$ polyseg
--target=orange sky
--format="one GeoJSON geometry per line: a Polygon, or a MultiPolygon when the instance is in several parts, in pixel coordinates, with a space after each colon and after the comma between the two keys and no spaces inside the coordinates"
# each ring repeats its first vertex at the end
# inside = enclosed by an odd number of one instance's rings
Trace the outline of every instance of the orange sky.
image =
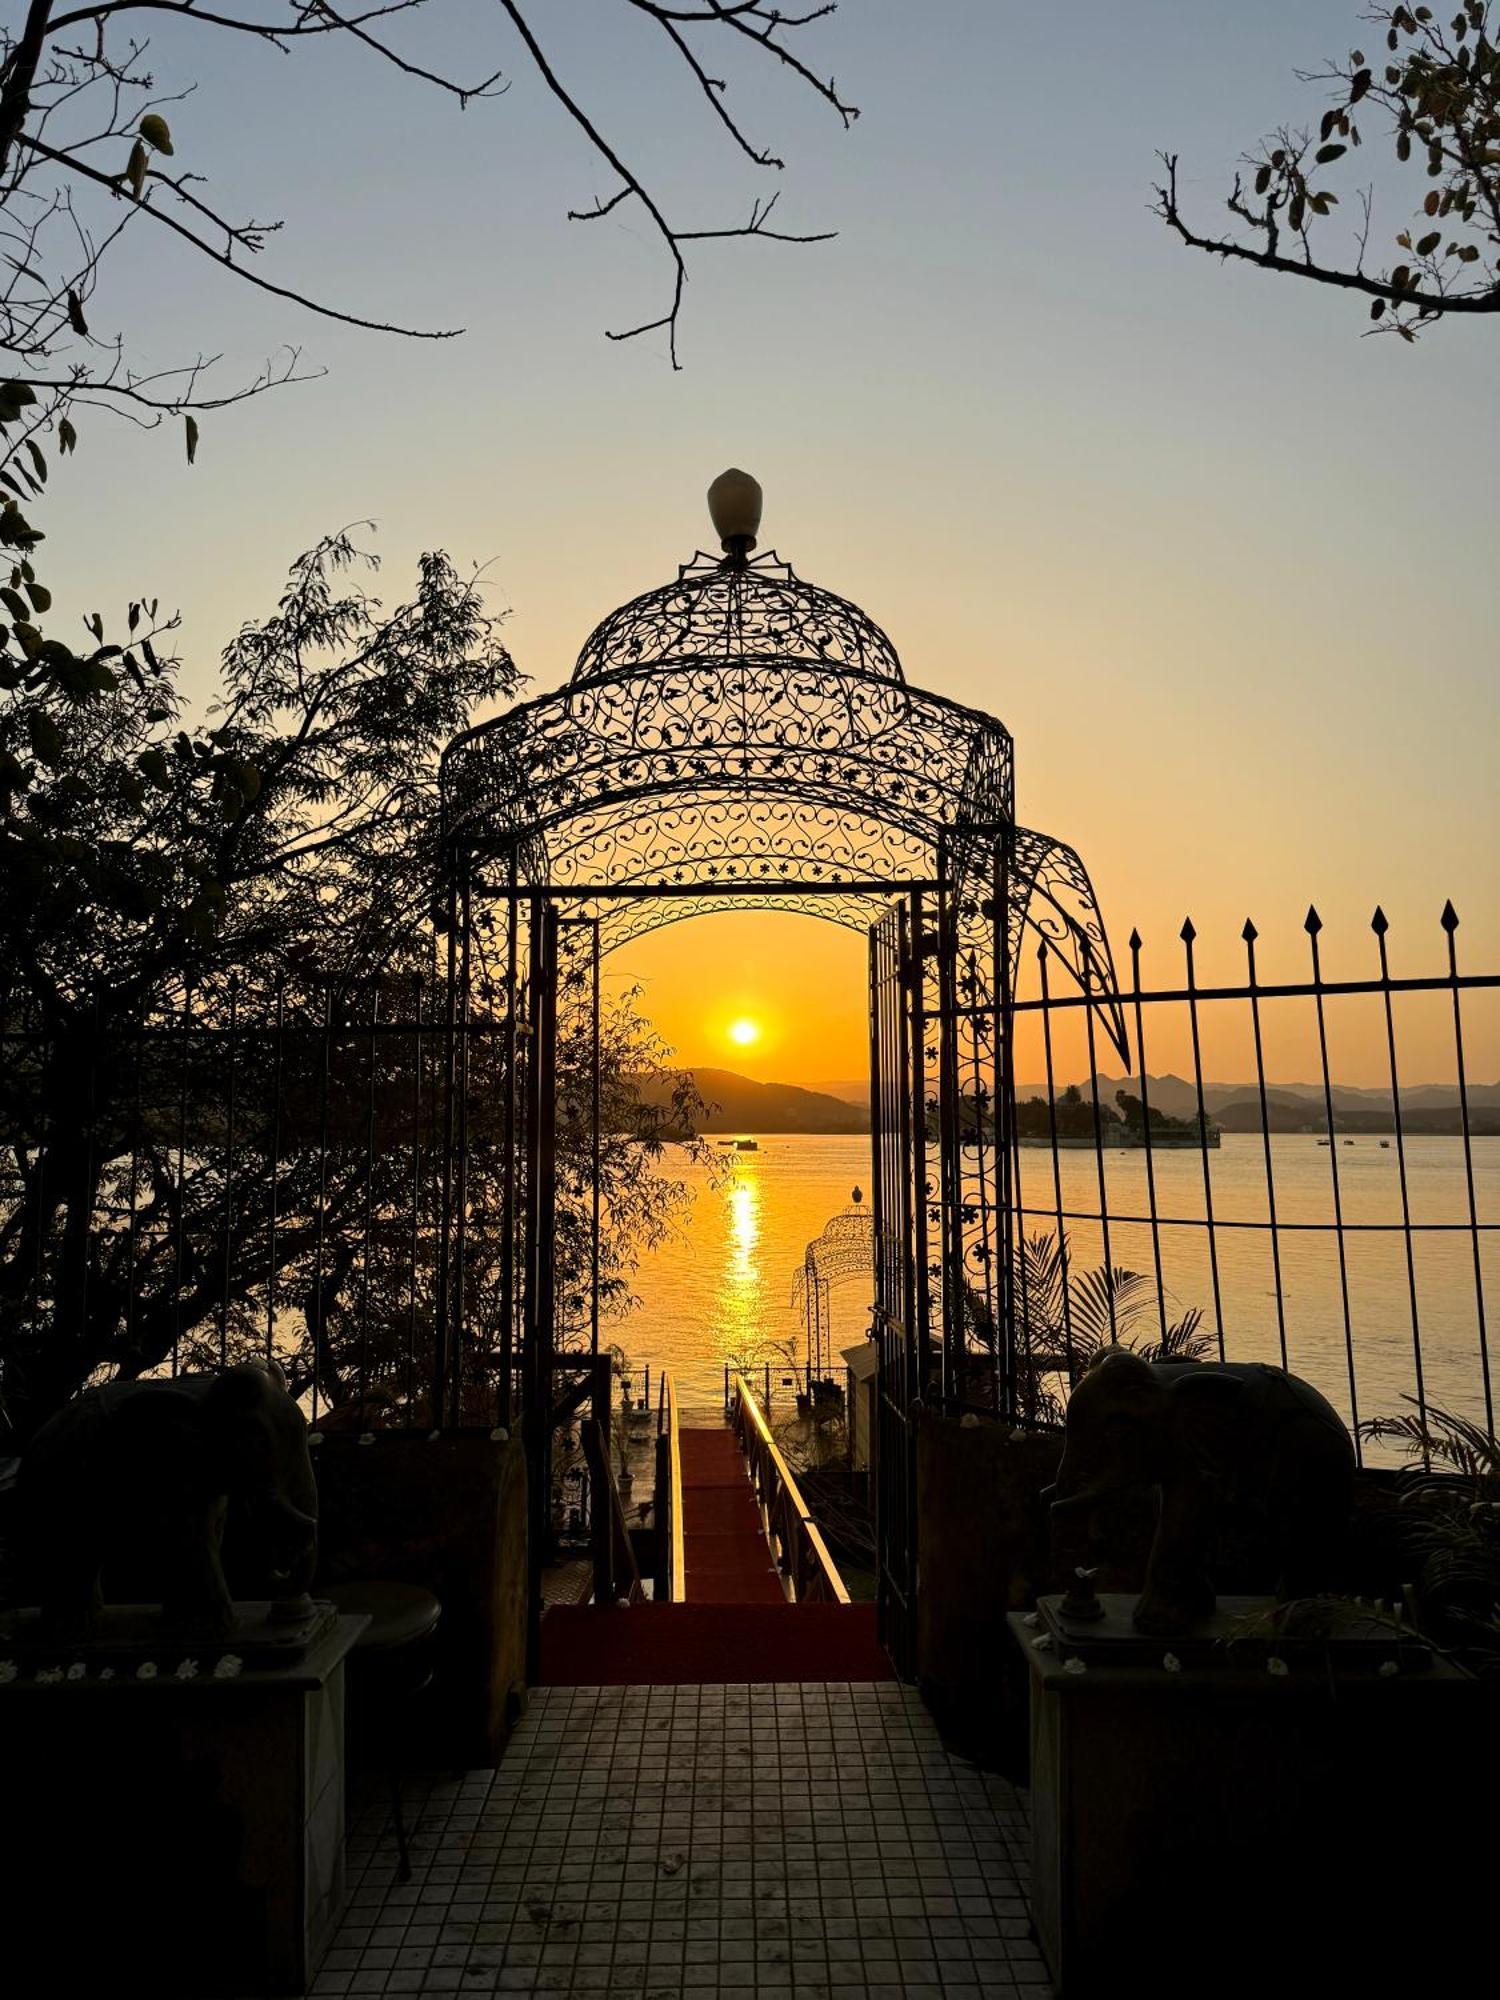
{"type": "MultiPolygon", "coordinates": [[[[893,638],[911,682],[998,715],[1015,738],[1018,818],[1074,844],[1089,865],[1116,948],[1139,925],[1147,982],[1177,983],[1183,915],[1198,923],[1203,977],[1240,977],[1246,914],[1260,926],[1265,977],[1305,974],[1307,901],[1321,909],[1329,973],[1373,972],[1372,908],[1384,904],[1395,971],[1441,971],[1440,908],[1452,896],[1469,969],[1500,970],[1500,785],[1496,785],[1496,376],[1493,324],[1445,322],[1415,345],[1364,336],[1366,314],[1337,295],[1187,254],[1149,212],[1158,148],[1178,147],[1199,214],[1214,215],[1243,149],[1284,119],[1315,119],[1323,99],[1293,75],[1348,44],[1357,0],[1279,0],[1194,11],[1083,0],[1066,12],[957,0],[939,10],[891,3],[832,14],[818,29],[818,60],[862,106],[848,134],[815,103],[736,75],[758,137],[789,162],[781,213],[793,228],[837,228],[825,245],[705,244],[693,261],[679,372],[651,339],[610,344],[602,328],[654,317],[669,275],[649,233],[622,211],[582,230],[564,213],[600,190],[597,164],[511,43],[498,54],[516,87],[465,111],[374,60],[357,71],[252,45],[216,61],[198,26],[164,20],[151,53],[168,89],[203,82],[181,109],[181,139],[233,208],[290,219],[267,250],[267,276],[380,316],[469,329],[439,351],[383,340],[244,290],[161,234],[116,270],[111,306],[154,366],[227,350],[213,381],[231,389],[291,341],[326,378],[214,416],[191,467],[170,425],[155,440],[91,414],[74,472],[48,487],[48,577],[63,619],[154,595],[183,610],[184,691],[206,707],[224,642],[275,605],[289,559],[343,522],[382,557],[385,602],[407,595],[423,549],[484,565],[532,693],[562,684],[589,629],[612,607],[666,580],[709,536],[702,495],[716,472],[738,462],[766,487],[764,546],[865,608],[893,638]],[[277,145],[234,107],[275,103],[277,145]],[[1088,142],[1063,142],[1060,104],[1088,142]]],[[[675,927],[622,951],[610,973],[646,977],[652,1011],[686,1058],[727,1060],[726,1011],[758,1008],[767,1033],[737,1068],[821,1081],[863,1070],[863,940],[810,921],[738,916],[675,927]]],[[[546,9],[555,59],[691,227],[743,216],[768,179],[733,151],[669,47],[623,7],[546,9]]],[[[1403,1070],[1442,1079],[1452,1063],[1441,1007],[1403,1011],[1403,1070]]],[[[1352,234],[1360,176],[1375,173],[1379,256],[1411,205],[1373,144],[1343,187],[1352,234]]],[[[1383,1025],[1365,1009],[1333,1054],[1351,1081],[1380,1080],[1383,1025]]],[[[420,27],[424,61],[458,49],[474,10],[461,4],[420,27]]],[[[1308,1074],[1309,1043],[1268,1020],[1273,1074],[1308,1074]]],[[[1474,1005],[1471,1073],[1500,1075],[1500,1034],[1474,1005]]],[[[1237,1040],[1207,1059],[1243,1078],[1249,1057],[1237,1040]]]]}
{"type": "MultiPolygon", "coordinates": [[[[606,960],[606,978],[614,988],[640,983],[642,1007],[683,1062],[725,1068],[759,1080],[813,1085],[857,1079],[868,1075],[867,959],[864,935],[825,921],[749,908],[675,923],[622,947],[606,960]],[[761,1033],[751,1046],[737,1045],[728,1031],[741,1019],[755,1023],[761,1033]]],[[[1383,1087],[1389,1076],[1383,1007],[1377,995],[1329,999],[1330,1068],[1336,1082],[1383,1087]]],[[[1452,1010],[1447,993],[1399,998],[1395,1005],[1399,1071],[1403,1084],[1450,1081],[1454,1073],[1452,1010]]],[[[1317,1082],[1320,1073],[1314,1009],[1305,1001],[1267,1000],[1261,1010],[1267,1075],[1274,1080],[1317,1082]]],[[[1240,1003],[1203,1006],[1200,1021],[1205,1078],[1233,1082],[1253,1079],[1255,1059],[1249,1009],[1240,1003]]],[[[1500,1041],[1500,993],[1464,996],[1468,1080],[1495,1082],[1500,1041]]],[[[1192,1058],[1185,1007],[1146,1009],[1147,1070],[1189,1075],[1192,1058]]],[[[1089,1060],[1080,1018],[1075,1014],[1055,1029],[1054,1070],[1059,1083],[1087,1076],[1089,1060]]],[[[1306,937],[1291,925],[1283,938],[1265,939],[1259,977],[1304,977],[1306,937]]],[[[1202,940],[1200,982],[1241,977],[1244,945],[1234,937],[1233,950],[1202,940]]],[[[1035,1024],[1022,1023],[1017,1040],[1017,1075],[1024,1086],[1044,1077],[1044,1056],[1035,1024]]],[[[1145,984],[1180,985],[1181,945],[1155,970],[1143,961],[1145,984]]],[[[1325,976],[1365,977],[1352,952],[1335,950],[1325,962],[1325,976]]],[[[1117,1075],[1123,1066],[1100,1039],[1099,1067],[1117,1075]]],[[[1112,926],[1114,944],[1122,957],[1129,926],[1112,926]]],[[[1410,955],[1392,969],[1416,976],[1419,962],[1410,955]]],[[[1439,970],[1435,952],[1421,971],[1439,970]]]]}

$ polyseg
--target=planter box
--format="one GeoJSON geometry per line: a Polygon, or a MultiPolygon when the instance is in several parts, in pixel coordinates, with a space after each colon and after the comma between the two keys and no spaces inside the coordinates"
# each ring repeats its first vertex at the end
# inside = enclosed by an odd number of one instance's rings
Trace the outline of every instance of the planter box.
{"type": "MultiPolygon", "coordinates": [[[[1125,1643],[1128,1664],[1102,1663],[1094,1646],[1084,1672],[1066,1666],[1082,1652],[1057,1642],[1038,1650],[1039,1631],[1014,1618],[1010,1625],[1029,1664],[1033,1925],[1062,2000],[1142,1991],[1167,1996],[1287,1993],[1441,1991],[1487,1952],[1492,1836],[1472,1822],[1472,1802],[1492,1798],[1496,1760],[1493,1704],[1479,1684],[1438,1657],[1426,1671],[1380,1676],[1376,1661],[1301,1660],[1285,1675],[1216,1648],[1170,1672],[1162,1662],[1172,1642],[1153,1641],[1150,1662],[1125,1643]]],[[[1123,1618],[1134,1599],[1103,1600],[1123,1618]]]]}
{"type": "Polygon", "coordinates": [[[444,1608],[435,1643],[435,1686],[412,1706],[412,1727],[423,1732],[411,1749],[412,1760],[471,1767],[493,1767],[525,1697],[527,1566],[525,1461],[521,1443],[479,1432],[372,1432],[368,1443],[348,1434],[330,1434],[312,1448],[320,1499],[319,1586],[374,1580],[414,1583],[434,1592],[444,1608]]]}
{"type": "Polygon", "coordinates": [[[344,1661],[365,1620],[345,1616],[294,1665],[246,1668],[235,1678],[215,1679],[211,1647],[196,1678],[176,1679],[172,1652],[145,1681],[124,1664],[102,1679],[105,1654],[85,1650],[83,1679],[40,1685],[33,1662],[0,1691],[0,1765],[6,1781],[0,1859],[8,1922],[0,1967],[16,1994],[81,1990],[205,1997],[302,1993],[338,1917],[344,1897],[344,1661]]]}
{"type": "Polygon", "coordinates": [[[1021,1433],[989,1419],[968,1423],[922,1411],[917,1418],[918,1540],[917,1674],[921,1692],[943,1727],[973,1755],[1018,1777],[1024,1775],[1027,1694],[1024,1671],[1006,1637],[1006,1615],[1028,1608],[1051,1581],[1051,1510],[1037,1497],[1055,1476],[1062,1449],[1061,1433],[1021,1433]]]}

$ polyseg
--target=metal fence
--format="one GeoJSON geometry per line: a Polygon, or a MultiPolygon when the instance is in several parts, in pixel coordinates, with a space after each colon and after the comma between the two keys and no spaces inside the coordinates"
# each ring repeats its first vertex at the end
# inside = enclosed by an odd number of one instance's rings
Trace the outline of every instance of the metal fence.
{"type": "MultiPolygon", "coordinates": [[[[1447,906],[1435,936],[1437,964],[1419,977],[1396,976],[1385,917],[1373,920],[1366,977],[1328,977],[1317,913],[1308,913],[1298,977],[1263,977],[1254,925],[1242,932],[1243,976],[1202,979],[1203,941],[1185,924],[1166,978],[1147,979],[1148,950],[1134,933],[1109,1012],[1129,1026],[1129,1074],[1098,1031],[1098,985],[1055,982],[1049,945],[1031,960],[1008,1008],[1009,1101],[973,1094],[948,1121],[973,1164],[967,1180],[1005,1196],[964,1219],[978,1272],[997,1233],[1008,1244],[1010,1327],[974,1315],[965,1332],[971,1350],[970,1404],[1020,1417],[1056,1415],[1095,1346],[1110,1338],[1283,1363],[1316,1382],[1350,1420],[1447,1409],[1494,1427],[1487,1311],[1500,1283],[1500,1085],[1470,1076],[1469,1048],[1500,1048],[1500,978],[1460,971],[1457,916],[1447,906]]],[[[0,1027],[0,1303],[5,1411],[16,1429],[90,1377],[209,1366],[256,1351],[279,1359],[320,1428],[508,1424],[517,1418],[526,1323],[520,1297],[531,1183],[516,1107],[534,1085],[525,966],[521,980],[488,996],[414,976],[347,990],[230,981],[139,1024],[89,1016],[50,1025],[14,1015],[0,1027]]],[[[596,1353],[598,1267],[596,993],[586,977],[563,997],[579,1027],[550,1074],[570,1152],[550,1254],[572,1274],[554,1288],[559,1364],[596,1353]]],[[[922,1232],[938,1183],[912,1166],[924,1124],[894,1083],[879,1128],[871,1228],[890,1232],[901,1189],[916,1185],[910,1263],[886,1260],[876,1323],[898,1333],[921,1290],[922,1232]]],[[[876,1007],[877,1076],[900,1085],[907,1044],[876,1007]]],[[[900,986],[877,956],[871,997],[900,986]]]]}
{"type": "Polygon", "coordinates": [[[1371,923],[1367,977],[1326,977],[1323,926],[1315,909],[1305,918],[1305,976],[1262,977],[1253,922],[1242,928],[1243,978],[1201,980],[1199,933],[1184,923],[1167,981],[1146,981],[1140,933],[1129,937],[1129,979],[1117,993],[1130,1031],[1131,1074],[1103,1073],[1094,991],[1057,990],[1047,944],[1036,957],[1033,983],[1012,1003],[1015,1089],[1008,1117],[1012,1194],[1011,1231],[1018,1327],[1012,1413],[1052,1415],[1103,1341],[1287,1366],[1315,1382],[1356,1429],[1367,1418],[1451,1411],[1494,1428],[1487,1306],[1500,1282],[1500,1086],[1471,1079],[1465,1039],[1478,1012],[1486,1050],[1495,1048],[1497,977],[1460,972],[1452,903],[1439,918],[1437,969],[1413,978],[1392,973],[1389,923],[1378,908],[1371,923]],[[1356,1089],[1338,1079],[1354,1072],[1374,1079],[1356,1089]]]}
{"type": "Polygon", "coordinates": [[[500,1284],[507,1233],[517,1230],[504,1099],[509,1076],[505,1010],[457,1019],[442,982],[406,977],[343,990],[236,982],[182,996],[172,1012],[125,1025],[98,1013],[60,1024],[11,1019],[0,1047],[0,1256],[7,1412],[15,1425],[92,1377],[207,1367],[261,1353],[282,1364],[317,1428],[507,1423],[519,1364],[512,1340],[514,1308],[500,1284]],[[467,1300],[467,1346],[451,1392],[438,1365],[439,1328],[456,1290],[467,1300]],[[456,1179],[469,1205],[459,1272],[441,1224],[456,1179]]]}

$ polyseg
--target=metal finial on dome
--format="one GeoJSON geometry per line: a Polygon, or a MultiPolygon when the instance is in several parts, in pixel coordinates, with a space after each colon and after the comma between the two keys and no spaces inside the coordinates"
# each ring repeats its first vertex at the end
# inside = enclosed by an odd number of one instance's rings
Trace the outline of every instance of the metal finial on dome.
{"type": "Polygon", "coordinates": [[[708,488],[707,498],[711,519],[723,547],[733,560],[743,562],[755,545],[762,515],[763,495],[759,484],[752,476],[737,468],[731,467],[717,477],[708,488]]]}

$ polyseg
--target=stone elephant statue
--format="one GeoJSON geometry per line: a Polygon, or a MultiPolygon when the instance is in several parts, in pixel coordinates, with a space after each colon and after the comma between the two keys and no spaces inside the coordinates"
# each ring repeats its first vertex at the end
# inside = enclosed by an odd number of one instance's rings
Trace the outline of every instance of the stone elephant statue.
{"type": "Polygon", "coordinates": [[[131,1599],[161,1603],[168,1621],[185,1629],[226,1637],[235,1625],[221,1547],[229,1524],[238,1568],[256,1593],[285,1601],[305,1596],[313,1578],[317,1552],[317,1495],[303,1416],[275,1366],[247,1362],[218,1374],[117,1382],[85,1391],[40,1429],[23,1458],[18,1485],[21,1575],[41,1606],[47,1626],[61,1636],[86,1637],[103,1605],[101,1574],[129,1577],[131,1599]]]}
{"type": "Polygon", "coordinates": [[[1310,1594],[1335,1584],[1352,1505],[1354,1454],[1348,1431],[1331,1405],[1311,1385],[1284,1370],[1263,1364],[1169,1360],[1152,1362],[1117,1346],[1100,1354],[1074,1390],[1066,1414],[1064,1454],[1051,1495],[1055,1522],[1083,1516],[1111,1497],[1156,1487],[1160,1496],[1156,1528],[1134,1622],[1143,1633],[1170,1633],[1212,1612],[1215,1602],[1214,1571],[1222,1533],[1248,1530],[1276,1567],[1275,1589],[1282,1598],[1310,1594]]]}

